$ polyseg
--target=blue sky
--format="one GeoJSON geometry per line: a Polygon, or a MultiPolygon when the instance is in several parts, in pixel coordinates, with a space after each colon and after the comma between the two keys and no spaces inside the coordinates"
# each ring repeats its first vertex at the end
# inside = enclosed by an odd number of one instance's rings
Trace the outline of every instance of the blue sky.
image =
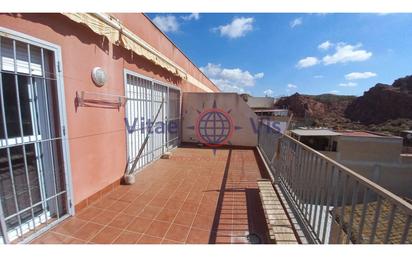
{"type": "Polygon", "coordinates": [[[201,13],[187,14],[159,14],[149,13],[148,15],[195,64],[224,91],[247,92],[257,96],[269,95],[276,96],[289,95],[296,92],[307,94],[333,93],[344,95],[360,95],[378,82],[391,84],[394,79],[412,74],[412,14],[246,14],[201,13]]]}

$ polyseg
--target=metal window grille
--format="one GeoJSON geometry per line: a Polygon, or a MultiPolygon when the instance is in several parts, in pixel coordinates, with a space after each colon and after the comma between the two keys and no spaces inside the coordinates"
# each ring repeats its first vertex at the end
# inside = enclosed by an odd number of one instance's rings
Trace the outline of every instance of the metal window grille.
{"type": "Polygon", "coordinates": [[[11,35],[9,36],[0,36],[0,243],[6,243],[25,242],[67,217],[70,210],[65,163],[65,155],[60,108],[57,68],[57,59],[55,51],[37,44],[32,44],[11,35]]]}
{"type": "Polygon", "coordinates": [[[126,106],[127,138],[127,149],[130,168],[147,134],[149,134],[149,140],[145,147],[136,168],[138,171],[158,158],[166,151],[178,146],[180,138],[180,90],[170,85],[165,84],[129,71],[125,71],[125,94],[127,98],[126,106]],[[156,123],[152,125],[156,114],[162,104],[162,100],[164,104],[161,109],[158,117],[156,123]]]}

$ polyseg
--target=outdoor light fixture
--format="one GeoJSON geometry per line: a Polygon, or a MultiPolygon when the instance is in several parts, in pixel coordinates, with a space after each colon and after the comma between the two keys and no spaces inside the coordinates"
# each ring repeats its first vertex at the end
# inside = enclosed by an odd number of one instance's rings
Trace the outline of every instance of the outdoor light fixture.
{"type": "Polygon", "coordinates": [[[105,71],[100,67],[94,67],[92,71],[92,79],[96,86],[101,87],[106,83],[106,79],[107,80],[105,71]]]}

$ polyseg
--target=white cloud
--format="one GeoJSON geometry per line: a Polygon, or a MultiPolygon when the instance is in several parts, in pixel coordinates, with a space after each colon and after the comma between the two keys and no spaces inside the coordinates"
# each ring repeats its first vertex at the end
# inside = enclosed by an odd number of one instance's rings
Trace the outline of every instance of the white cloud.
{"type": "Polygon", "coordinates": [[[313,66],[318,64],[319,62],[319,60],[315,57],[306,57],[306,58],[299,60],[296,66],[297,68],[302,69],[300,68],[305,68],[313,66]]]}
{"type": "Polygon", "coordinates": [[[337,94],[341,91],[335,90],[331,90],[333,91],[329,91],[329,93],[333,94],[337,94]]]}
{"type": "Polygon", "coordinates": [[[287,85],[286,92],[289,93],[296,92],[298,87],[297,85],[293,84],[291,84],[291,83],[287,85]]]}
{"type": "Polygon", "coordinates": [[[260,79],[264,77],[264,73],[260,73],[252,74],[248,71],[244,71],[238,68],[229,69],[227,68],[222,68],[220,64],[215,64],[209,63],[205,66],[200,68],[202,72],[214,82],[222,91],[244,93],[246,88],[255,86],[256,80],[260,79]]]}
{"type": "Polygon", "coordinates": [[[268,90],[263,91],[264,95],[267,96],[273,96],[274,92],[274,91],[270,89],[266,89],[268,90]]]}
{"type": "Polygon", "coordinates": [[[186,21],[195,20],[199,20],[200,16],[199,13],[192,13],[190,14],[185,16],[181,16],[182,19],[186,21]]]}
{"type": "Polygon", "coordinates": [[[313,78],[318,79],[324,78],[324,76],[322,75],[316,75],[314,76],[313,77],[313,78]]]}
{"type": "Polygon", "coordinates": [[[179,24],[175,16],[171,15],[161,16],[157,15],[153,20],[153,21],[159,28],[161,30],[164,32],[175,32],[179,30],[179,24]]]}
{"type": "Polygon", "coordinates": [[[372,56],[372,53],[362,49],[358,49],[362,46],[362,44],[352,45],[343,43],[339,43],[336,47],[336,52],[332,55],[327,55],[322,59],[324,64],[327,65],[339,63],[355,62],[364,61],[368,59],[372,56]]]}
{"type": "Polygon", "coordinates": [[[230,38],[237,38],[245,36],[247,33],[253,30],[253,26],[254,18],[250,17],[248,18],[243,17],[239,18],[236,18],[230,23],[226,25],[222,25],[216,28],[211,29],[214,31],[219,31],[221,36],[226,36],[230,38]]]}
{"type": "Polygon", "coordinates": [[[339,86],[344,87],[356,87],[357,85],[358,84],[353,82],[350,82],[346,83],[340,83],[339,86]]]}
{"type": "Polygon", "coordinates": [[[353,72],[345,75],[345,79],[350,80],[365,79],[377,76],[377,74],[372,72],[353,72]]]}
{"type": "Polygon", "coordinates": [[[324,42],[319,45],[318,46],[319,49],[323,50],[327,50],[334,45],[330,42],[328,41],[326,41],[324,42]]]}
{"type": "Polygon", "coordinates": [[[291,28],[295,28],[295,27],[303,24],[303,21],[301,17],[300,17],[298,18],[297,18],[291,21],[289,25],[290,25],[291,28]]]}
{"type": "Polygon", "coordinates": [[[254,77],[259,79],[264,77],[264,73],[262,72],[255,74],[254,77]]]}

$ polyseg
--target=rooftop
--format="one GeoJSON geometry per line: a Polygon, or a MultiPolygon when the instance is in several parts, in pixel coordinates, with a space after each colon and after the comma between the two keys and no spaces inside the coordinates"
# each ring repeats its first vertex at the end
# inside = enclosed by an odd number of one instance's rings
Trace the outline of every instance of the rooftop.
{"type": "Polygon", "coordinates": [[[291,132],[297,135],[302,136],[338,136],[342,134],[333,131],[329,129],[293,129],[295,130],[291,130],[291,132]]]}
{"type": "Polygon", "coordinates": [[[349,131],[340,131],[338,132],[345,136],[365,137],[389,137],[385,135],[382,135],[366,131],[353,131],[347,130],[349,131]]]}

